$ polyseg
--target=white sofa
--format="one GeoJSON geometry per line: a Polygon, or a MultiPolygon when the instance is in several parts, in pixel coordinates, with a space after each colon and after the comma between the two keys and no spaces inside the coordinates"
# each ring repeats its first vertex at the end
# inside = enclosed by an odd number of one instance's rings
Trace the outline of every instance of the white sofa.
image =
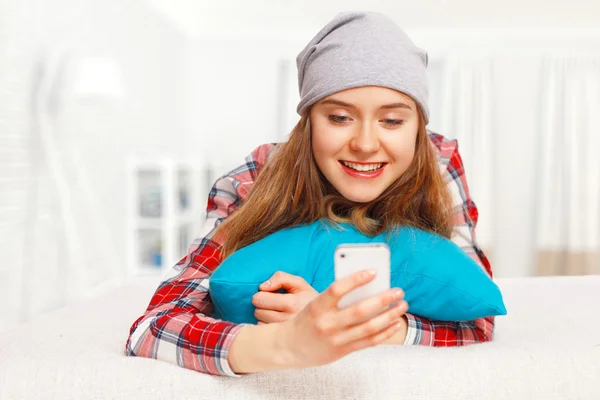
{"type": "Polygon", "coordinates": [[[248,375],[238,379],[210,376],[156,360],[123,356],[123,349],[130,325],[142,313],[158,283],[155,279],[146,278],[98,298],[54,311],[0,335],[0,399],[287,399],[552,399],[600,399],[600,276],[497,279],[504,295],[509,315],[497,318],[496,333],[494,342],[455,348],[381,346],[356,353],[325,367],[248,375]]]}

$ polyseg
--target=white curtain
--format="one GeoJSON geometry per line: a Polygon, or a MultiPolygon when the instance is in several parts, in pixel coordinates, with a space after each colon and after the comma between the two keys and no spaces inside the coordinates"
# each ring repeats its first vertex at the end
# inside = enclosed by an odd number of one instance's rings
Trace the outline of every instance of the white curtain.
{"type": "Polygon", "coordinates": [[[439,113],[439,118],[431,126],[435,132],[439,124],[439,133],[449,138],[457,139],[464,164],[471,196],[477,206],[481,223],[477,227],[477,238],[480,246],[488,252],[492,251],[493,235],[493,185],[493,120],[493,65],[491,59],[448,58],[442,61],[441,77],[431,89],[434,102],[439,108],[433,112],[439,113]]]}
{"type": "Polygon", "coordinates": [[[598,253],[600,242],[600,160],[598,153],[600,146],[600,59],[580,58],[546,58],[542,64],[541,111],[542,123],[538,161],[540,178],[537,189],[537,218],[536,243],[541,257],[538,261],[538,273],[557,274],[600,273],[598,253]]]}

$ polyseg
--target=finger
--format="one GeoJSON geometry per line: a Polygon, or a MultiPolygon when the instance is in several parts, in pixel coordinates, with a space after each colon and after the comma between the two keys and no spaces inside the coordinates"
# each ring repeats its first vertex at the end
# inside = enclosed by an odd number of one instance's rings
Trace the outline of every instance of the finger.
{"type": "Polygon", "coordinates": [[[315,301],[315,308],[322,309],[337,309],[337,305],[339,301],[343,296],[356,288],[361,286],[371,281],[375,276],[375,270],[363,270],[365,271],[360,271],[338,280],[332,283],[315,301]]]}
{"type": "Polygon", "coordinates": [[[291,311],[291,306],[289,303],[290,299],[286,294],[263,292],[258,292],[253,295],[252,300],[253,305],[258,308],[271,310],[278,311],[291,311]]]}
{"type": "Polygon", "coordinates": [[[408,305],[405,301],[401,301],[400,303],[386,311],[364,322],[341,331],[335,336],[334,341],[336,345],[340,346],[374,336],[386,330],[391,325],[400,319],[408,310],[408,305]]]}
{"type": "Polygon", "coordinates": [[[392,304],[402,300],[404,297],[404,291],[399,288],[392,288],[378,295],[371,297],[344,309],[334,315],[331,320],[332,324],[335,324],[339,326],[351,326],[360,323],[365,320],[388,309],[392,304]]]}
{"type": "Polygon", "coordinates": [[[307,288],[309,285],[303,278],[299,276],[286,273],[282,271],[278,271],[266,281],[262,283],[258,288],[262,291],[266,291],[271,292],[284,288],[287,292],[294,293],[307,288]]]}
{"type": "Polygon", "coordinates": [[[289,318],[289,314],[270,310],[256,309],[254,314],[257,319],[265,323],[285,322],[289,318]]]}
{"type": "Polygon", "coordinates": [[[266,323],[259,320],[257,323],[257,325],[262,325],[266,323]]]}
{"type": "Polygon", "coordinates": [[[347,354],[363,349],[381,344],[392,337],[402,326],[402,321],[397,321],[392,324],[382,331],[381,331],[374,335],[349,343],[345,346],[341,348],[342,353],[347,354]]]}

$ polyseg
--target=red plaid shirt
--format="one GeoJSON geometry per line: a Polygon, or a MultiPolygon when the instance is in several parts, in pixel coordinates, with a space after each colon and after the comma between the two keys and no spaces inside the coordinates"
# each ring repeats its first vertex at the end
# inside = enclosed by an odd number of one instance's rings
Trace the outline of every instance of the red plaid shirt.
{"type": "MultiPolygon", "coordinates": [[[[219,264],[221,244],[212,239],[216,226],[240,206],[249,193],[258,174],[277,144],[266,144],[255,149],[246,159],[246,163],[217,180],[209,195],[205,228],[201,236],[192,243],[187,254],[170,270],[168,275],[155,292],[144,314],[133,323],[126,345],[126,355],[153,358],[175,363],[182,367],[216,375],[239,376],[232,371],[227,360],[229,348],[242,325],[212,318],[213,306],[208,290],[208,282],[212,273],[219,264]]],[[[440,167],[454,201],[454,230],[451,240],[462,248],[492,277],[492,270],[488,260],[476,243],[475,230],[478,218],[478,211],[470,196],[463,166],[456,141],[447,139],[429,131],[429,136],[437,152],[440,167]]],[[[435,321],[407,313],[409,327],[404,345],[457,346],[492,340],[495,317],[487,317],[471,321],[451,322],[435,321]]]]}

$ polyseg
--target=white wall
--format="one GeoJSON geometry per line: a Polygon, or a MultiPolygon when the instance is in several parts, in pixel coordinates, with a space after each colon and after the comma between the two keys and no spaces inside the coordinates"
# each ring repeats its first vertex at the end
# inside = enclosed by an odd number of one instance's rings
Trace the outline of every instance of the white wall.
{"type": "Polygon", "coordinates": [[[245,41],[209,41],[199,40],[191,45],[187,70],[190,80],[189,101],[187,105],[192,133],[192,146],[215,163],[236,166],[241,163],[246,155],[258,145],[276,140],[276,101],[277,63],[279,55],[268,43],[249,43],[245,41]]]}
{"type": "Polygon", "coordinates": [[[301,38],[308,34],[313,34],[339,11],[366,10],[383,12],[394,17],[403,28],[434,29],[505,29],[524,28],[528,29],[555,28],[599,28],[600,3],[595,0],[506,0],[501,2],[486,0],[329,0],[257,0],[253,1],[235,0],[220,2],[189,0],[145,0],[148,4],[154,7],[194,37],[225,37],[240,38],[254,36],[285,38],[301,38]]]}
{"type": "Polygon", "coordinates": [[[113,269],[125,271],[126,264],[125,231],[125,155],[129,152],[179,154],[185,148],[186,122],[184,106],[186,88],[183,64],[186,48],[185,37],[161,17],[137,1],[16,0],[0,2],[0,252],[0,294],[12,307],[4,307],[0,325],[0,331],[40,312],[54,308],[65,302],[66,286],[73,277],[65,272],[64,234],[60,217],[56,189],[33,117],[34,92],[40,56],[61,46],[73,57],[88,55],[108,57],[120,64],[123,80],[124,97],[117,103],[64,97],[55,122],[51,127],[53,136],[61,148],[61,160],[65,163],[74,198],[73,212],[77,219],[80,234],[81,268],[88,270],[90,287],[102,283],[113,269]],[[97,210],[108,235],[103,236],[97,226],[92,225],[91,210],[82,201],[81,186],[76,184],[76,170],[86,174],[100,206],[97,210]],[[72,163],[72,154],[78,154],[83,162],[80,166],[72,163]],[[112,254],[118,265],[108,265],[112,254]],[[108,244],[98,241],[107,238],[108,244]]]}

